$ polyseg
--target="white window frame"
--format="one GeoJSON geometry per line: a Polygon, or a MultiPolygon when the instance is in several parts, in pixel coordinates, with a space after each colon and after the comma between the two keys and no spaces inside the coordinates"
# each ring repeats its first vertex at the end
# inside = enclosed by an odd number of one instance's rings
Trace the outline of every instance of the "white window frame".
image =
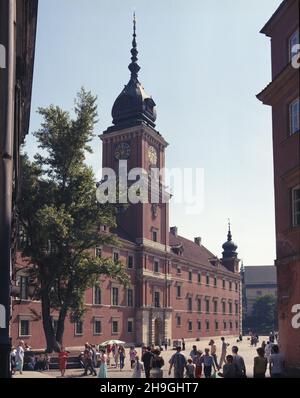
{"type": "Polygon", "coordinates": [[[93,305],[101,305],[102,303],[102,292],[100,286],[95,285],[93,288],[93,305]],[[96,289],[98,288],[100,292],[100,303],[96,303],[96,289]]]}
{"type": "Polygon", "coordinates": [[[98,317],[95,317],[93,321],[93,335],[98,336],[103,334],[102,323],[102,318],[98,317]],[[100,322],[100,327],[101,331],[100,332],[96,332],[96,322],[100,322]]]}
{"type": "Polygon", "coordinates": [[[119,295],[120,291],[119,286],[116,286],[112,285],[111,288],[111,306],[119,306],[120,298],[120,293],[119,295]],[[117,294],[117,304],[114,303],[114,295],[113,293],[114,289],[117,289],[118,293],[117,294]]]}
{"type": "Polygon", "coordinates": [[[128,318],[127,321],[127,333],[134,333],[134,319],[132,318],[128,318]],[[129,327],[129,322],[133,323],[132,324],[132,329],[130,332],[129,329],[128,325],[129,327]]]}
{"type": "Polygon", "coordinates": [[[111,329],[112,335],[118,335],[119,333],[120,328],[119,327],[119,319],[117,318],[112,318],[112,325],[111,329]],[[117,330],[116,333],[113,329],[114,322],[117,322],[117,330]]]}
{"type": "Polygon", "coordinates": [[[176,287],[176,298],[182,298],[182,286],[181,284],[177,284],[176,287]],[[180,291],[180,294],[178,294],[178,287],[180,291]]]}
{"type": "Polygon", "coordinates": [[[112,260],[115,261],[116,261],[115,258],[114,259],[115,255],[115,253],[118,257],[118,260],[117,261],[120,261],[120,252],[117,250],[113,250],[112,256],[112,260]]]}
{"type": "Polygon", "coordinates": [[[296,133],[299,132],[300,124],[300,114],[299,116],[300,110],[299,111],[300,105],[300,99],[299,97],[295,99],[289,104],[289,127],[290,125],[289,132],[290,136],[291,136],[296,133]],[[295,110],[295,114],[294,112],[295,110]]]}
{"type": "Polygon", "coordinates": [[[296,218],[300,216],[300,210],[299,212],[297,211],[296,213],[296,207],[298,203],[299,201],[300,203],[300,196],[299,199],[294,199],[295,191],[300,190],[300,185],[296,185],[298,186],[292,188],[292,223],[293,227],[295,227],[300,226],[300,224],[297,224],[296,220],[298,219],[296,218]]]}
{"type": "Polygon", "coordinates": [[[133,288],[130,288],[126,289],[126,301],[127,307],[133,308],[134,306],[134,290],[133,288]],[[128,298],[129,291],[132,291],[132,305],[129,305],[129,298],[128,300],[129,296],[128,298]]]}
{"type": "Polygon", "coordinates": [[[76,321],[74,324],[74,332],[75,336],[82,336],[84,333],[84,323],[81,319],[80,321],[76,321]],[[79,333],[77,330],[77,326],[80,322],[82,325],[82,332],[79,333]]]}
{"type": "Polygon", "coordinates": [[[291,36],[289,38],[289,59],[290,63],[292,61],[294,56],[297,55],[297,54],[299,50],[295,52],[293,52],[293,47],[298,44],[299,46],[299,27],[297,30],[293,32],[291,36]]]}
{"type": "Polygon", "coordinates": [[[134,261],[134,255],[132,254],[128,254],[127,259],[127,268],[130,269],[134,269],[134,264],[135,266],[134,261]],[[129,258],[132,258],[132,265],[130,268],[129,265],[129,258]]]}
{"type": "Polygon", "coordinates": [[[160,273],[160,263],[159,259],[155,258],[154,257],[153,264],[153,272],[157,274],[158,273],[160,273]],[[157,271],[156,268],[156,263],[157,265],[157,271]]]}
{"type": "Polygon", "coordinates": [[[30,331],[31,333],[31,328],[30,319],[29,319],[26,317],[20,317],[19,320],[19,328],[18,333],[20,338],[23,337],[29,337],[31,336],[30,331]],[[22,322],[28,322],[28,334],[22,334],[22,322]]]}

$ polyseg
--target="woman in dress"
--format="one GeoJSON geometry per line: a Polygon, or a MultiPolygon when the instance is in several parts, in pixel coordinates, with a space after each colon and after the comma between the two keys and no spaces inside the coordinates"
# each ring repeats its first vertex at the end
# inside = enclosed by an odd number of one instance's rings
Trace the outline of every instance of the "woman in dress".
{"type": "Polygon", "coordinates": [[[64,377],[67,364],[67,360],[69,355],[69,352],[65,350],[65,349],[62,345],[61,350],[58,355],[59,359],[59,365],[61,373],[61,376],[64,377]]]}
{"type": "Polygon", "coordinates": [[[106,355],[105,350],[101,350],[100,366],[97,378],[107,378],[107,353],[106,355]]]}

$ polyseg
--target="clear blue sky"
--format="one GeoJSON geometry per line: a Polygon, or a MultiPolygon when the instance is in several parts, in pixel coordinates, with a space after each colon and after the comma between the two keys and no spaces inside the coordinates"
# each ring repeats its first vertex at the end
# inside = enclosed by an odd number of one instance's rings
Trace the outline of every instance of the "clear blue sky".
{"type": "MultiPolygon", "coordinates": [[[[217,255],[221,256],[221,245],[226,240],[228,216],[231,220],[233,237],[238,245],[239,257],[243,259],[245,265],[262,265],[273,264],[275,250],[271,110],[260,103],[255,96],[271,79],[270,40],[258,32],[280,4],[280,0],[151,0],[40,0],[31,122],[30,132],[38,129],[40,120],[36,112],[37,107],[55,104],[72,111],[74,95],[83,86],[98,95],[99,119],[96,132],[100,134],[111,124],[111,108],[115,99],[129,79],[129,71],[132,25],[132,12],[136,10],[140,72],[139,78],[148,93],[152,95],[157,105],[157,128],[170,144],[167,150],[166,157],[168,167],[199,167],[205,170],[205,205],[203,213],[198,216],[187,216],[180,205],[170,205],[170,225],[177,225],[180,234],[190,238],[201,235],[204,245],[217,255]]],[[[97,173],[101,166],[101,144],[98,138],[93,141],[94,154],[87,159],[97,173]]],[[[31,156],[37,150],[35,140],[29,135],[25,149],[31,156]]]]}

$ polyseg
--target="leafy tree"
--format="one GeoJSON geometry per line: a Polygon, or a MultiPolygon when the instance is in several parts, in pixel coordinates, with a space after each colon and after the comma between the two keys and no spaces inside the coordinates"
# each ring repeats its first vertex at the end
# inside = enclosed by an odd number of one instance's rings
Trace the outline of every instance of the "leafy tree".
{"type": "Polygon", "coordinates": [[[52,105],[46,108],[40,108],[38,112],[44,118],[41,127],[34,135],[37,139],[41,152],[36,154],[34,162],[30,162],[27,156],[23,157],[23,173],[21,195],[18,206],[20,222],[27,238],[23,254],[30,257],[32,265],[31,272],[35,275],[42,304],[42,317],[48,352],[57,351],[63,340],[65,319],[69,313],[72,321],[80,320],[84,313],[84,292],[98,282],[100,275],[106,275],[117,280],[125,286],[130,283],[122,263],[94,256],[94,249],[99,245],[116,245],[117,241],[112,235],[100,232],[99,225],[115,227],[115,204],[99,204],[96,200],[96,186],[92,170],[84,164],[85,152],[92,152],[89,142],[92,138],[97,115],[96,97],[82,88],[75,101],[75,119],[71,118],[69,113],[52,105]],[[59,314],[56,335],[53,327],[51,314],[54,308],[59,314]]]}
{"type": "Polygon", "coordinates": [[[246,327],[251,329],[260,333],[264,333],[269,334],[269,332],[277,328],[277,302],[275,297],[271,295],[266,295],[256,298],[255,302],[254,302],[251,315],[245,319],[246,327]]]}

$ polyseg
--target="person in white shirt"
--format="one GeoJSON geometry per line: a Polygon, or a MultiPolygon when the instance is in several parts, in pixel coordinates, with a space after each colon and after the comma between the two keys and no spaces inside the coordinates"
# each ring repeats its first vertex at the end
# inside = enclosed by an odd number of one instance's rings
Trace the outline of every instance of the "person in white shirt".
{"type": "Polygon", "coordinates": [[[135,361],[133,369],[133,373],[132,378],[142,378],[142,372],[144,371],[144,367],[143,363],[139,361],[139,357],[137,356],[135,356],[135,361]]]}
{"type": "Polygon", "coordinates": [[[21,375],[23,371],[24,359],[24,341],[22,340],[20,340],[19,344],[16,349],[16,357],[15,355],[16,361],[16,365],[18,371],[19,369],[21,375]]]}
{"type": "Polygon", "coordinates": [[[278,345],[273,345],[272,352],[272,353],[269,360],[269,366],[271,378],[280,378],[283,376],[285,365],[284,359],[283,355],[279,352],[279,348],[278,345]]]}

